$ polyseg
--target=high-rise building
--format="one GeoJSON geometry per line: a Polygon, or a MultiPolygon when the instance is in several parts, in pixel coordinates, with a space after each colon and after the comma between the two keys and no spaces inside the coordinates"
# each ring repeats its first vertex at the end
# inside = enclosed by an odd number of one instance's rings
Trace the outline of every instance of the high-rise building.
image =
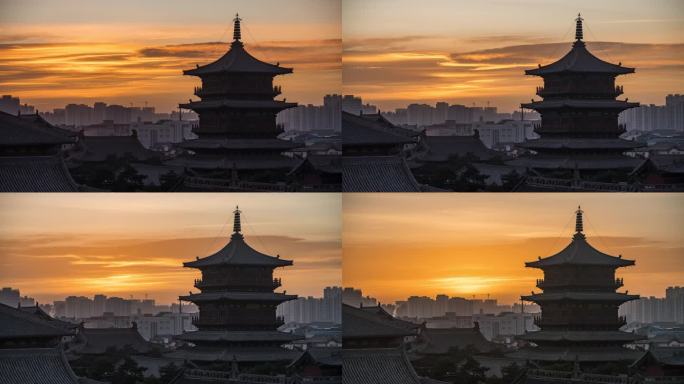
{"type": "Polygon", "coordinates": [[[11,287],[3,287],[0,291],[0,303],[7,305],[14,308],[18,306],[20,299],[20,291],[16,289],[12,289],[11,287]]]}

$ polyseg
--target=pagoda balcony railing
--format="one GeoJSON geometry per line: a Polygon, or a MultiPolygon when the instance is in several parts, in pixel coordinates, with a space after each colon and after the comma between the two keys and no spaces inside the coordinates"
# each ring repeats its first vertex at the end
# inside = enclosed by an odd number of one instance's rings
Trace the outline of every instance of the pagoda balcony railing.
{"type": "Polygon", "coordinates": [[[281,286],[282,286],[282,282],[281,278],[274,278],[273,281],[273,289],[275,289],[281,286]]]}
{"type": "Polygon", "coordinates": [[[278,327],[279,327],[285,324],[285,320],[283,316],[278,316],[276,317],[275,326],[278,327]]]}
{"type": "Polygon", "coordinates": [[[538,96],[543,97],[544,95],[544,88],[543,86],[540,86],[536,87],[536,93],[538,96]]]}
{"type": "Polygon", "coordinates": [[[527,371],[527,376],[530,378],[539,378],[560,379],[559,383],[568,383],[577,382],[592,383],[615,384],[636,384],[640,382],[637,379],[624,376],[605,375],[601,374],[585,373],[580,372],[576,373],[568,371],[560,371],[537,369],[531,369],[527,371]]]}
{"type": "Polygon", "coordinates": [[[615,281],[615,286],[614,284],[615,289],[617,289],[623,286],[624,286],[624,282],[623,278],[616,278],[615,281]]]}
{"type": "Polygon", "coordinates": [[[623,88],[624,87],[620,85],[615,87],[615,94],[616,96],[620,95],[624,93],[623,88]]]}
{"type": "Polygon", "coordinates": [[[542,326],[542,317],[540,316],[534,316],[533,320],[533,324],[541,328],[542,326]]]}
{"type": "Polygon", "coordinates": [[[278,86],[273,86],[273,92],[274,96],[280,95],[282,93],[282,89],[281,86],[277,85],[278,86]]]}
{"type": "Polygon", "coordinates": [[[544,283],[544,279],[537,279],[536,282],[536,286],[541,289],[543,289],[544,283]]]}
{"type": "Polygon", "coordinates": [[[570,87],[554,88],[547,91],[544,86],[538,86],[536,89],[536,95],[542,97],[568,95],[575,95],[579,97],[597,98],[608,97],[616,97],[624,93],[623,86],[616,86],[613,88],[604,88],[588,89],[576,87],[570,87]]]}
{"type": "Polygon", "coordinates": [[[627,131],[627,125],[624,123],[620,123],[622,124],[618,124],[618,133],[621,134],[627,131]]]}

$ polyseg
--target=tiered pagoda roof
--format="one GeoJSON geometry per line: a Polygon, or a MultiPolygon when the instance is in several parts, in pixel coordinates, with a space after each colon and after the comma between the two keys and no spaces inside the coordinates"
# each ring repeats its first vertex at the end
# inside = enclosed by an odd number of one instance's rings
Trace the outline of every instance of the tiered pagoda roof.
{"type": "Polygon", "coordinates": [[[280,86],[273,86],[273,77],[291,73],[293,69],[260,61],[247,52],[241,39],[241,19],[236,15],[234,22],[234,35],[229,51],[214,62],[185,71],[184,75],[199,76],[203,86],[195,88],[195,94],[201,99],[178,105],[182,108],[191,109],[198,113],[200,122],[192,128],[198,138],[179,143],[180,147],[192,152],[169,161],[167,165],[184,166],[191,177],[185,178],[185,188],[191,190],[199,189],[218,190],[268,190],[267,186],[247,185],[238,181],[254,182],[273,185],[286,182],[286,174],[298,164],[298,160],[282,155],[286,151],[298,147],[299,143],[278,139],[284,127],[276,123],[276,113],[297,106],[297,103],[273,99],[282,92],[280,86]]]}
{"type": "Polygon", "coordinates": [[[632,360],[638,357],[641,353],[621,347],[642,338],[636,334],[623,332],[618,329],[625,324],[625,319],[618,317],[618,305],[628,301],[638,299],[639,295],[632,295],[615,291],[623,285],[623,279],[615,279],[615,269],[635,265],[634,261],[606,254],[589,245],[583,232],[583,211],[578,208],[576,215],[576,228],[571,243],[557,254],[526,263],[526,267],[543,269],[545,275],[543,279],[537,281],[537,285],[544,292],[522,296],[521,299],[534,302],[541,306],[542,315],[534,321],[542,330],[527,333],[517,338],[534,343],[537,347],[525,348],[513,353],[511,357],[548,361],[560,360],[586,362],[632,360]]]}
{"type": "Polygon", "coordinates": [[[169,357],[182,358],[195,361],[230,361],[255,363],[291,361],[299,356],[298,352],[281,348],[280,345],[300,338],[299,336],[278,331],[278,320],[275,314],[275,307],[281,303],[298,297],[273,291],[281,284],[280,279],[273,279],[272,274],[275,268],[293,265],[292,261],[262,253],[252,248],[245,242],[241,226],[241,210],[235,209],[233,233],[228,244],[212,255],[184,263],[185,267],[201,269],[203,277],[194,284],[201,292],[179,297],[181,300],[190,301],[197,304],[201,312],[194,322],[200,330],[184,333],[176,338],[193,343],[196,347],[185,347],[169,354],[169,357]]]}
{"type": "Polygon", "coordinates": [[[544,86],[537,89],[537,93],[544,100],[522,103],[521,107],[536,110],[541,114],[542,123],[534,128],[540,138],[528,140],[518,146],[537,152],[533,155],[525,155],[511,161],[507,164],[538,170],[544,174],[553,175],[562,170],[586,171],[593,175],[607,170],[616,170],[631,171],[640,166],[644,160],[622,155],[628,151],[643,145],[619,138],[626,128],[618,123],[618,115],[621,111],[639,106],[639,103],[615,99],[624,92],[622,86],[615,86],[615,78],[620,75],[633,73],[634,69],[606,62],[596,57],[587,50],[583,37],[583,20],[579,15],[576,21],[576,39],[570,51],[555,63],[524,71],[528,75],[540,76],[544,78],[544,86]]]}

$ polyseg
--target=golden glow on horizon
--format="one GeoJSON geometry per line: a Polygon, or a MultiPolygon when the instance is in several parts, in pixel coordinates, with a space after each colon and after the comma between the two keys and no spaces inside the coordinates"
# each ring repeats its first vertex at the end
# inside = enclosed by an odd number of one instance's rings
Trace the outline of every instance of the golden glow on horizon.
{"type": "MultiPolygon", "coordinates": [[[[0,6],[0,15],[12,11],[0,17],[0,86],[5,94],[11,94],[43,111],[62,107],[68,103],[92,103],[98,101],[117,104],[141,106],[145,103],[157,107],[158,112],[169,112],[178,108],[178,104],[194,97],[191,90],[200,83],[198,78],[183,75],[181,71],[216,60],[228,50],[232,34],[232,18],[234,8],[240,9],[243,20],[243,40],[248,51],[258,59],[294,68],[295,73],[275,78],[276,83],[284,88],[281,97],[303,104],[321,104],[324,94],[338,93],[341,86],[341,25],[327,21],[339,18],[339,3],[316,4],[308,0],[298,0],[290,3],[290,8],[276,18],[256,11],[261,8],[248,1],[236,1],[229,4],[213,4],[214,11],[225,8],[232,9],[224,17],[212,14],[199,4],[189,15],[185,7],[176,7],[168,2],[156,3],[166,8],[167,20],[137,20],[135,15],[118,15],[117,9],[107,13],[108,4],[92,4],[82,5],[49,1],[33,4],[10,1],[0,6]],[[47,12],[66,15],[45,18],[47,12]],[[183,18],[183,22],[173,21],[174,17],[183,18]]],[[[154,2],[146,2],[141,8],[155,7],[154,2]]]]}
{"type": "Polygon", "coordinates": [[[340,199],[337,194],[263,194],[187,194],[169,195],[101,194],[89,196],[70,194],[2,194],[0,201],[0,284],[18,289],[42,302],[60,299],[70,295],[92,295],[100,293],[123,297],[148,295],[163,303],[176,302],[178,295],[194,290],[193,281],[201,276],[199,270],[182,267],[184,262],[211,255],[226,244],[232,231],[232,211],[238,203],[243,213],[243,232],[248,243],[259,251],[293,260],[294,266],[276,269],[275,275],[283,278],[283,288],[289,292],[307,296],[320,296],[324,287],[341,284],[340,199]]]}
{"type": "Polygon", "coordinates": [[[555,254],[569,243],[574,229],[574,211],[579,203],[585,211],[585,232],[591,245],[604,252],[636,260],[636,266],[618,270],[617,275],[625,278],[625,289],[647,296],[662,296],[667,286],[684,284],[684,246],[679,229],[684,225],[684,197],[677,194],[653,195],[607,194],[431,194],[417,199],[411,194],[344,194],[343,199],[343,286],[358,288],[384,302],[403,300],[412,295],[434,296],[438,294],[466,297],[493,297],[507,303],[518,301],[520,295],[536,289],[535,280],[542,277],[541,271],[525,267],[523,263],[555,254]]]}
{"type": "Polygon", "coordinates": [[[541,79],[525,75],[523,71],[556,61],[571,49],[575,15],[580,10],[585,19],[585,39],[591,52],[603,60],[636,68],[636,73],[618,78],[626,93],[622,96],[641,103],[662,105],[667,94],[684,92],[684,77],[681,69],[684,65],[683,25],[684,11],[681,3],[668,2],[656,7],[645,7],[643,3],[635,0],[594,2],[583,0],[570,3],[558,0],[515,2],[488,0],[467,3],[438,0],[428,0],[419,6],[408,0],[381,0],[370,2],[359,0],[348,0],[343,3],[343,56],[344,70],[343,93],[356,95],[384,110],[404,107],[411,103],[433,103],[440,101],[467,105],[491,103],[505,113],[519,109],[521,103],[537,97],[534,89],[541,84],[541,79]],[[448,83],[466,85],[449,87],[448,83]],[[382,11],[390,7],[392,12],[382,11]],[[456,24],[453,15],[458,15],[456,24]]]}

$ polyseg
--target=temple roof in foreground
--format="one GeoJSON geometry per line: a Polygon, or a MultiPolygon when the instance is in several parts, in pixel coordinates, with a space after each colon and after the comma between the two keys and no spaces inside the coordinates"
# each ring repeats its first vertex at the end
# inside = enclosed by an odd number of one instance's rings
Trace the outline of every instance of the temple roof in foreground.
{"type": "Polygon", "coordinates": [[[56,156],[20,156],[0,157],[0,192],[76,192],[80,190],[79,187],[72,178],[67,167],[61,157],[56,156]]]}
{"type": "Polygon", "coordinates": [[[109,156],[120,157],[130,156],[137,161],[146,161],[161,158],[161,154],[143,147],[136,134],[127,136],[82,136],[77,147],[71,154],[71,158],[78,161],[87,162],[102,162],[107,160],[109,156]]]}
{"type": "Polygon", "coordinates": [[[343,319],[342,323],[343,331],[343,339],[377,338],[390,337],[395,337],[414,336],[417,334],[416,330],[411,329],[406,326],[405,322],[398,320],[389,318],[374,311],[370,311],[357,308],[343,304],[343,319]]]}
{"type": "Polygon", "coordinates": [[[245,241],[241,233],[234,233],[231,237],[229,243],[220,250],[212,255],[189,262],[184,263],[185,267],[199,268],[217,265],[239,265],[256,266],[279,267],[292,265],[292,261],[271,256],[257,251],[248,245],[245,241]]]}
{"type": "Polygon", "coordinates": [[[0,349],[0,381],[5,384],[79,384],[91,382],[93,381],[79,379],[72,370],[63,352],[60,348],[28,348],[26,349],[0,349]]]}
{"type": "Polygon", "coordinates": [[[417,154],[417,159],[421,161],[432,162],[445,162],[454,156],[465,157],[463,156],[471,155],[482,161],[490,160],[495,157],[502,156],[502,154],[488,148],[484,144],[475,134],[470,136],[428,136],[424,137],[423,141],[426,150],[417,154]]]}
{"type": "Polygon", "coordinates": [[[486,340],[478,328],[423,328],[416,344],[415,352],[421,354],[447,354],[451,348],[463,349],[470,346],[482,353],[486,353],[496,349],[496,344],[486,340]]]}
{"type": "Polygon", "coordinates": [[[441,383],[437,381],[419,377],[405,353],[403,348],[377,348],[373,349],[347,349],[343,350],[343,371],[342,384],[365,384],[369,383],[378,384],[408,384],[441,383]]]}
{"type": "Polygon", "coordinates": [[[542,138],[529,140],[515,145],[524,148],[529,148],[534,150],[539,149],[562,149],[585,150],[589,149],[608,150],[614,149],[625,150],[647,146],[644,143],[616,138],[564,138],[544,137],[542,138]]]}
{"type": "Polygon", "coordinates": [[[68,330],[55,322],[50,321],[41,318],[33,313],[23,311],[0,303],[0,340],[5,339],[40,338],[55,338],[75,334],[74,330],[68,330]]]}
{"type": "Polygon", "coordinates": [[[420,185],[416,180],[404,158],[400,156],[393,156],[343,156],[342,160],[343,170],[342,168],[343,188],[343,192],[419,192],[423,190],[420,185]]]}
{"type": "Polygon", "coordinates": [[[122,349],[130,346],[136,353],[144,354],[150,352],[155,348],[154,344],[147,341],[141,336],[136,327],[129,328],[81,328],[77,340],[73,345],[69,352],[73,352],[79,354],[104,354],[108,348],[112,348],[122,349]]]}
{"type": "Polygon", "coordinates": [[[46,122],[41,118],[34,115],[29,115],[32,117],[22,117],[13,115],[0,111],[0,147],[5,146],[54,145],[68,144],[76,142],[74,133],[55,127],[46,122]]]}
{"type": "Polygon", "coordinates": [[[366,118],[342,111],[342,131],[343,147],[348,146],[390,146],[401,145],[415,142],[415,139],[409,136],[402,131],[395,129],[395,127],[390,127],[384,122],[366,118]]]}

